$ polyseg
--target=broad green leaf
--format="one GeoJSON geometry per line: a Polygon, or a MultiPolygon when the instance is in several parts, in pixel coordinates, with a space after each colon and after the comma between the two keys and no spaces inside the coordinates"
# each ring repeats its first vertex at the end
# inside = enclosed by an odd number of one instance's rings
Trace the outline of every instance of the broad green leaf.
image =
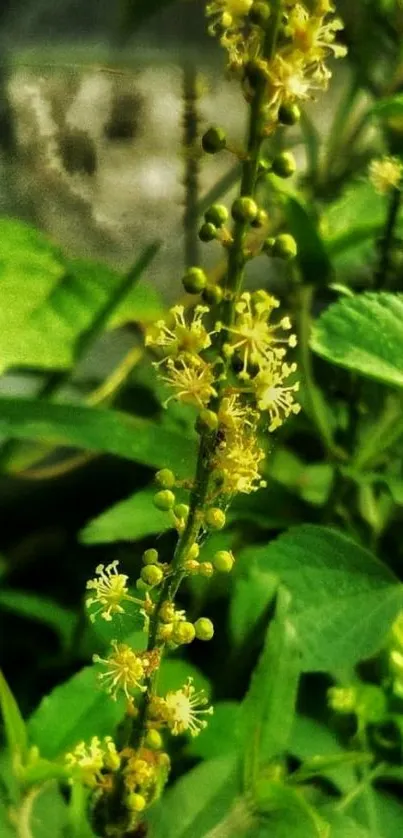
{"type": "Polygon", "coordinates": [[[357,276],[365,270],[368,275],[374,258],[374,241],[381,231],[385,222],[386,211],[385,198],[377,193],[369,181],[366,179],[362,181],[357,181],[349,185],[340,197],[326,208],[321,219],[321,226],[326,247],[333,264],[343,277],[347,274],[351,277],[352,284],[357,276]]]}
{"type": "Polygon", "coordinates": [[[0,672],[0,706],[4,723],[7,744],[11,751],[18,754],[23,761],[27,751],[27,733],[25,723],[22,717],[16,701],[1,671],[0,672]]]}
{"type": "Polygon", "coordinates": [[[112,325],[119,325],[129,319],[140,319],[145,314],[147,319],[160,312],[160,304],[154,290],[148,295],[145,285],[140,289],[132,289],[159,249],[156,243],[147,248],[130,270],[123,276],[107,266],[81,260],[65,260],[60,250],[38,230],[22,222],[4,218],[0,222],[0,288],[2,303],[0,314],[0,372],[9,368],[27,366],[61,371],[68,369],[83,352],[112,318],[112,325]]]}
{"type": "Polygon", "coordinates": [[[259,838],[306,838],[328,838],[326,821],[320,815],[306,800],[302,791],[288,786],[280,782],[274,782],[262,775],[256,785],[254,803],[260,815],[265,815],[258,833],[259,838]]]}
{"type": "Polygon", "coordinates": [[[380,648],[390,627],[403,605],[403,589],[389,569],[370,552],[337,531],[312,525],[293,528],[265,547],[247,549],[243,555],[243,561],[255,562],[257,568],[270,574],[275,573],[292,594],[290,615],[301,643],[304,671],[326,671],[343,670],[372,655],[380,648]]]}
{"type": "Polygon", "coordinates": [[[44,623],[54,630],[59,636],[62,645],[65,649],[69,647],[77,622],[77,615],[73,612],[46,598],[32,593],[9,589],[0,590],[0,610],[2,608],[24,617],[44,623]]]}
{"type": "Polygon", "coordinates": [[[229,620],[231,633],[234,643],[238,646],[246,641],[249,636],[253,633],[256,626],[263,617],[274,597],[278,586],[278,577],[265,571],[260,570],[254,564],[248,565],[244,563],[243,572],[235,577],[234,592],[231,598],[229,620]]]}
{"type": "Polygon", "coordinates": [[[315,760],[316,756],[320,758],[333,757],[341,760],[346,756],[346,763],[320,771],[321,776],[327,776],[342,792],[347,793],[356,785],[356,775],[351,765],[348,761],[348,752],[344,749],[335,736],[321,721],[296,714],[290,741],[291,743],[290,749],[292,754],[299,758],[302,762],[315,760]]]}
{"type": "Polygon", "coordinates": [[[403,295],[387,293],[367,293],[354,297],[347,297],[330,306],[314,325],[311,341],[311,348],[326,360],[376,380],[399,388],[403,387],[403,295]]]}
{"type": "Polygon", "coordinates": [[[226,755],[238,750],[239,751],[240,744],[237,734],[241,706],[238,702],[230,701],[223,701],[214,704],[214,714],[209,720],[208,725],[198,736],[191,741],[186,750],[187,754],[204,759],[210,759],[226,755]]]}
{"type": "Polygon", "coordinates": [[[253,787],[258,778],[260,767],[266,765],[275,758],[283,755],[287,747],[294,719],[295,707],[300,671],[300,652],[295,629],[289,617],[290,599],[288,592],[280,588],[278,593],[275,617],[269,627],[263,651],[252,677],[250,688],[243,703],[240,722],[241,735],[244,746],[244,780],[247,788],[253,787]]]}
{"type": "Polygon", "coordinates": [[[297,197],[287,196],[285,207],[289,230],[297,241],[298,249],[298,262],[306,284],[325,285],[329,282],[331,274],[331,264],[321,237],[316,226],[307,209],[297,197]]]}
{"type": "MultiPolygon", "coordinates": [[[[330,826],[329,838],[373,838],[370,832],[351,817],[347,815],[331,811],[326,808],[323,811],[323,815],[330,826]]],[[[398,838],[397,834],[395,838],[398,838]]]]}
{"type": "Polygon", "coordinates": [[[55,782],[47,783],[41,787],[37,787],[28,792],[27,796],[23,803],[25,820],[29,828],[29,832],[27,832],[27,838],[61,838],[65,838],[68,825],[68,809],[65,801],[58,786],[55,782]]]}
{"type": "Polygon", "coordinates": [[[116,504],[88,523],[80,533],[80,540],[85,544],[108,543],[118,541],[133,541],[141,539],[149,535],[162,532],[172,527],[169,515],[156,509],[153,503],[153,497],[156,490],[155,489],[145,489],[132,495],[127,499],[116,504]]]}
{"type": "MultiPolygon", "coordinates": [[[[394,796],[386,791],[377,790],[372,786],[370,792],[373,809],[372,818],[378,829],[379,838],[401,838],[403,831],[403,805],[398,795],[394,796]]],[[[368,823],[368,809],[364,794],[359,797],[351,809],[351,814],[365,827],[368,823]]],[[[372,831],[371,838],[374,833],[372,831]]],[[[361,838],[360,834],[357,838],[361,838]]]]}
{"type": "Polygon", "coordinates": [[[172,787],[150,811],[147,820],[149,824],[152,838],[205,838],[210,830],[214,828],[227,815],[241,791],[240,771],[237,758],[233,756],[226,756],[203,763],[188,773],[172,787]]]}
{"type": "Polygon", "coordinates": [[[101,689],[97,676],[98,670],[95,666],[86,667],[59,686],[43,699],[29,720],[28,729],[30,741],[38,747],[42,756],[50,760],[62,756],[82,740],[87,741],[96,735],[100,737],[111,734],[124,715],[124,702],[119,700],[115,702],[101,689]]]}
{"type": "Polygon", "coordinates": [[[0,400],[0,433],[7,437],[50,442],[55,445],[69,446],[112,454],[156,468],[163,467],[173,468],[178,476],[188,476],[192,474],[196,450],[195,442],[175,430],[168,430],[164,424],[149,421],[115,411],[99,410],[94,408],[61,404],[45,403],[39,400],[5,398],[0,400]]]}
{"type": "Polygon", "coordinates": [[[269,479],[267,487],[253,495],[245,495],[236,497],[231,505],[228,516],[228,522],[249,521],[266,530],[283,529],[298,521],[306,520],[308,508],[296,497],[295,493],[282,486],[276,481],[269,479]]]}

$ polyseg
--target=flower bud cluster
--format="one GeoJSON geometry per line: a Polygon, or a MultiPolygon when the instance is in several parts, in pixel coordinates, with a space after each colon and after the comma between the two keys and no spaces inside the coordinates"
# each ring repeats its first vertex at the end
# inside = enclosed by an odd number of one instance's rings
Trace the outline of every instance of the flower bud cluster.
{"type": "Polygon", "coordinates": [[[279,46],[273,56],[268,59],[264,57],[264,44],[267,29],[275,12],[271,0],[212,0],[207,5],[207,14],[211,20],[208,32],[218,38],[221,45],[228,53],[229,67],[242,81],[246,98],[250,98],[256,86],[264,86],[268,121],[278,120],[287,125],[294,124],[299,118],[298,105],[313,96],[316,90],[327,88],[331,73],[325,62],[330,56],[341,57],[346,54],[346,48],[336,42],[337,33],[343,28],[341,21],[332,15],[334,8],[329,0],[314,0],[310,4],[293,0],[285,0],[280,21],[279,46]]]}

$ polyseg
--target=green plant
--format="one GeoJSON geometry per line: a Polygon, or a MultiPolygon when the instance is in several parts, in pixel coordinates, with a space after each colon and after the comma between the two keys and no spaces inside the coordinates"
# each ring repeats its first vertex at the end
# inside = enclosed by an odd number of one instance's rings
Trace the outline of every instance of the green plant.
{"type": "Polygon", "coordinates": [[[117,560],[99,563],[87,586],[85,631],[81,613],[6,586],[0,593],[0,607],[48,624],[57,634],[65,662],[93,661],[54,689],[25,722],[5,679],[0,680],[0,695],[7,745],[4,766],[4,834],[23,836],[141,836],[147,828],[154,838],[224,838],[248,835],[299,838],[398,838],[403,816],[393,790],[403,782],[403,596],[398,574],[402,488],[403,299],[401,295],[401,161],[388,139],[391,123],[396,133],[402,112],[401,94],[385,93],[357,119],[353,105],[364,87],[362,63],[353,64],[353,83],[335,116],[325,155],[320,153],[319,137],[304,108],[311,95],[329,84],[328,58],[346,55],[336,38],[342,27],[328,0],[301,3],[284,0],[215,0],[207,5],[208,29],[226,51],[229,71],[239,83],[249,111],[245,149],[235,151],[222,126],[208,126],[195,149],[198,121],[194,75],[185,67],[185,143],[188,165],[184,288],[189,296],[164,315],[161,302],[140,280],[159,246],[148,247],[125,277],[107,268],[68,259],[32,228],[7,219],[1,223],[5,249],[0,276],[6,303],[0,345],[4,369],[41,369],[37,399],[1,397],[2,469],[35,479],[59,477],[82,466],[83,454],[46,463],[46,455],[59,445],[115,455],[150,469],[134,494],[91,519],[80,533],[83,544],[137,541],[136,556],[122,569],[117,560]],[[148,352],[136,345],[106,380],[75,405],[57,397],[75,367],[101,332],[134,321],[142,327],[148,352]],[[208,155],[236,155],[241,184],[228,209],[222,202],[228,179],[197,205],[200,148],[208,155]],[[214,670],[217,701],[211,700],[211,683],[195,664],[192,649],[210,642],[219,654],[214,670]],[[300,130],[308,153],[304,184],[297,191],[295,156],[282,146],[300,130]],[[149,398],[144,415],[127,416],[115,402],[132,387],[149,398]],[[212,272],[189,262],[202,244],[220,247],[224,263],[212,272]],[[251,262],[269,275],[269,289],[244,290],[251,262]],[[377,125],[376,146],[361,147],[366,122],[377,125]],[[32,296],[15,295],[23,274],[37,282],[32,296]],[[230,604],[227,628],[220,612],[223,597],[230,604]],[[349,170],[350,155],[362,179],[349,170]],[[186,760],[201,761],[186,773],[186,760]]]}

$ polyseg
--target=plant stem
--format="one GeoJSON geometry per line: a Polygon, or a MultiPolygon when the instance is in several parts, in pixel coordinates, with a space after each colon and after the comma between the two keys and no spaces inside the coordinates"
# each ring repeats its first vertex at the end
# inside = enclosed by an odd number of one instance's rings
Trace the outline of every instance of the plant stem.
{"type": "MultiPolygon", "coordinates": [[[[194,486],[190,496],[189,511],[186,527],[179,539],[170,568],[170,572],[163,584],[151,619],[148,640],[148,652],[158,648],[162,656],[165,643],[158,641],[159,615],[163,604],[166,600],[173,601],[184,577],[183,561],[190,547],[199,537],[203,521],[203,513],[208,493],[211,470],[211,462],[216,446],[216,432],[207,429],[201,434],[194,486]]],[[[250,111],[246,159],[242,162],[242,172],[240,196],[253,197],[255,193],[260,152],[264,137],[264,118],[263,107],[266,90],[266,82],[262,78],[257,84],[251,104],[250,111]]],[[[236,220],[233,227],[232,242],[229,248],[228,262],[225,285],[226,297],[220,307],[220,319],[224,326],[228,326],[232,323],[234,315],[234,303],[241,289],[244,276],[245,258],[244,247],[249,228],[247,221],[236,220]]],[[[140,702],[139,711],[130,739],[130,746],[137,747],[142,743],[146,730],[147,711],[155,684],[156,674],[152,674],[145,683],[146,689],[140,702]]],[[[269,59],[274,53],[281,14],[282,0],[274,0],[264,43],[263,57],[269,59]]],[[[217,337],[215,348],[219,355],[225,338],[223,329],[217,337]]],[[[220,403],[220,394],[212,402],[211,408],[217,410],[220,403]]]]}
{"type": "Polygon", "coordinates": [[[377,291],[383,288],[389,272],[391,251],[393,244],[395,229],[397,223],[400,206],[401,196],[401,192],[399,188],[393,188],[390,195],[389,204],[384,233],[380,242],[380,253],[379,264],[375,273],[374,280],[374,286],[377,291]]]}
{"type": "Polygon", "coordinates": [[[197,72],[192,64],[186,63],[183,69],[183,146],[185,157],[185,175],[184,179],[185,195],[185,206],[183,218],[184,236],[184,260],[186,268],[199,264],[199,242],[197,234],[198,216],[199,170],[200,152],[197,145],[198,136],[197,81],[197,72]]]}

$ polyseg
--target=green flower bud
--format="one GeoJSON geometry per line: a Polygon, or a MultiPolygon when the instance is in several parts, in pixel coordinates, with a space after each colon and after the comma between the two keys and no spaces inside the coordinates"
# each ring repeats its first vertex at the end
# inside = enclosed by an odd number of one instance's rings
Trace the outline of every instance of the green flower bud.
{"type": "Polygon", "coordinates": [[[301,114],[300,108],[295,104],[290,104],[288,105],[282,105],[279,109],[279,120],[283,125],[292,126],[296,124],[300,120],[301,114]]]}
{"type": "Polygon", "coordinates": [[[175,502],[175,496],[173,492],[169,490],[163,490],[155,494],[153,500],[154,505],[159,509],[163,511],[169,511],[173,506],[175,502]]]}
{"type": "Polygon", "coordinates": [[[224,511],[219,508],[214,507],[210,507],[207,511],[205,515],[205,521],[209,528],[216,530],[221,530],[225,525],[226,521],[226,517],[224,511]]]}
{"type": "Polygon", "coordinates": [[[259,209],[256,218],[251,222],[252,226],[256,228],[259,228],[263,226],[267,223],[268,219],[268,215],[266,211],[262,209],[259,209]]]}
{"type": "Polygon", "coordinates": [[[272,169],[273,173],[282,178],[287,178],[291,176],[295,173],[296,169],[296,163],[294,155],[290,152],[281,152],[273,161],[272,169]]]}
{"type": "Polygon", "coordinates": [[[193,574],[198,573],[199,571],[199,566],[200,568],[199,562],[193,559],[189,559],[184,562],[184,568],[188,573],[193,574]]]}
{"type": "Polygon", "coordinates": [[[213,575],[214,571],[214,570],[213,566],[211,562],[201,562],[199,565],[199,571],[200,575],[205,576],[203,577],[209,578],[213,575]]]}
{"type": "Polygon", "coordinates": [[[265,27],[271,13],[270,8],[267,3],[259,1],[254,2],[249,12],[249,20],[254,24],[261,27],[265,27]]]}
{"type": "MultiPolygon", "coordinates": [[[[216,413],[212,411],[207,409],[203,409],[200,413],[198,419],[200,425],[206,427],[210,430],[216,430],[218,426],[218,417],[216,413]]],[[[203,430],[203,427],[200,429],[203,430]]]]}
{"type": "Polygon", "coordinates": [[[175,475],[171,470],[167,469],[163,469],[156,472],[155,478],[156,482],[164,489],[170,489],[174,487],[175,483],[175,475]]]}
{"type": "Polygon", "coordinates": [[[197,267],[193,267],[188,269],[183,278],[182,281],[183,286],[188,293],[195,294],[199,294],[205,287],[207,282],[207,278],[204,272],[201,268],[197,267]]]}
{"type": "Polygon", "coordinates": [[[174,642],[180,645],[184,644],[188,644],[192,642],[195,638],[196,632],[195,628],[193,624],[187,621],[179,622],[175,625],[173,634],[173,638],[174,642]]]}
{"type": "Polygon", "coordinates": [[[222,301],[223,295],[223,291],[220,286],[216,285],[211,285],[206,287],[203,291],[201,295],[203,301],[210,305],[218,305],[222,301]]]}
{"type": "Polygon", "coordinates": [[[270,236],[264,240],[263,245],[262,247],[264,252],[268,255],[273,255],[273,250],[276,239],[274,237],[270,236]]]}
{"type": "Polygon", "coordinates": [[[213,564],[215,569],[220,572],[229,573],[232,569],[234,565],[235,561],[234,557],[231,551],[220,550],[216,553],[213,559],[213,564]]]}
{"type": "Polygon", "coordinates": [[[297,244],[294,238],[289,234],[280,234],[275,240],[272,251],[273,256],[288,261],[293,260],[296,256],[298,251],[297,248],[297,244]]]}
{"type": "Polygon", "coordinates": [[[272,160],[271,160],[267,158],[261,158],[258,163],[258,174],[261,175],[268,174],[272,169],[272,160]]]}
{"type": "Polygon", "coordinates": [[[204,213],[205,221],[212,223],[216,227],[220,227],[228,221],[229,215],[227,208],[223,205],[219,204],[214,204],[204,213]]]}
{"type": "Polygon", "coordinates": [[[217,237],[217,229],[213,224],[209,222],[205,222],[201,227],[198,234],[200,240],[205,243],[211,242],[213,240],[217,237]]]}
{"type": "Polygon", "coordinates": [[[126,800],[129,810],[136,812],[140,812],[144,810],[146,803],[144,796],[137,793],[131,793],[126,800]]]}
{"type": "Polygon", "coordinates": [[[178,518],[182,519],[186,519],[189,513],[189,506],[185,504],[177,504],[174,508],[174,515],[178,518]]]}
{"type": "Polygon", "coordinates": [[[154,586],[160,584],[164,576],[163,570],[159,566],[152,564],[143,567],[141,571],[141,578],[147,585],[154,586]]]}
{"type": "Polygon", "coordinates": [[[249,197],[238,197],[233,204],[231,210],[234,220],[245,222],[252,222],[256,217],[258,213],[258,207],[255,201],[249,197]]]}
{"type": "Polygon", "coordinates": [[[194,542],[189,549],[187,554],[187,558],[190,559],[195,559],[199,556],[200,550],[200,548],[198,544],[194,542]]]}
{"type": "Polygon", "coordinates": [[[147,732],[145,739],[145,745],[152,750],[160,750],[163,745],[163,740],[161,735],[157,729],[151,728],[147,732]]]}
{"type": "Polygon", "coordinates": [[[199,618],[195,623],[196,638],[200,640],[208,641],[212,639],[214,635],[214,626],[211,620],[207,618],[199,618]]]}
{"type": "Polygon", "coordinates": [[[217,153],[224,149],[226,145],[226,137],[225,132],[220,127],[212,126],[206,131],[202,137],[202,147],[205,152],[211,154],[217,153]]]}
{"type": "Polygon", "coordinates": [[[145,565],[150,565],[157,564],[159,559],[159,555],[156,549],[151,548],[144,551],[142,556],[142,560],[145,565]]]}

